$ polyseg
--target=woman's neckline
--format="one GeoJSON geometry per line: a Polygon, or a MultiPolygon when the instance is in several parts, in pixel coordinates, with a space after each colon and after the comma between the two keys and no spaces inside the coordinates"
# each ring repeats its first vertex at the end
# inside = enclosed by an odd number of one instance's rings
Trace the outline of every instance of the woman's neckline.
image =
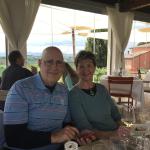
{"type": "Polygon", "coordinates": [[[88,90],[93,88],[97,85],[93,82],[89,83],[85,82],[78,82],[77,86],[81,89],[83,89],[88,90]]]}

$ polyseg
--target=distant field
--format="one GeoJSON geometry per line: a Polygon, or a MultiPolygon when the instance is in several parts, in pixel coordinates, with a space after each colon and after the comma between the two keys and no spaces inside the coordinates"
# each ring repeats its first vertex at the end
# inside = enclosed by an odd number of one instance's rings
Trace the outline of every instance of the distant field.
{"type": "Polygon", "coordinates": [[[1,77],[3,70],[4,72],[5,66],[5,65],[0,64],[0,77],[1,77]]]}

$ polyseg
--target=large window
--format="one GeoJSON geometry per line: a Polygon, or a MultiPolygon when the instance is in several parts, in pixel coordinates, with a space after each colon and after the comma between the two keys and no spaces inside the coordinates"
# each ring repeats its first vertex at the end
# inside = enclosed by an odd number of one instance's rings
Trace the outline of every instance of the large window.
{"type": "Polygon", "coordinates": [[[138,74],[137,73],[139,69],[142,73],[146,73],[150,68],[150,23],[137,21],[134,21],[133,24],[131,33],[127,48],[126,47],[125,56],[125,60],[126,70],[134,74],[138,74]]]}
{"type": "MultiPolygon", "coordinates": [[[[107,51],[107,41],[108,35],[107,37],[108,31],[107,33],[108,23],[108,18],[106,15],[102,15],[88,12],[58,7],[47,5],[41,5],[37,14],[34,25],[27,44],[28,55],[33,56],[39,56],[42,51],[45,47],[53,45],[59,47],[62,51],[64,55],[66,61],[71,62],[73,62],[74,56],[75,55],[81,50],[86,49],[93,51],[94,53],[98,53],[101,49],[101,47],[105,47],[101,51],[107,51]]],[[[105,65],[106,68],[106,62],[104,65],[105,65]]],[[[106,52],[105,55],[107,55],[106,52]]]]}

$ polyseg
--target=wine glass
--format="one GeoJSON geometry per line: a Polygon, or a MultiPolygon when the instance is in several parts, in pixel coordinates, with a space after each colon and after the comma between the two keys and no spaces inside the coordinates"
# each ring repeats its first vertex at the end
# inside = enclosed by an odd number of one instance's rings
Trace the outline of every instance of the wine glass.
{"type": "Polygon", "coordinates": [[[127,127],[131,127],[136,121],[135,116],[135,111],[133,106],[131,105],[129,105],[129,107],[125,105],[123,108],[122,120],[127,127]]]}

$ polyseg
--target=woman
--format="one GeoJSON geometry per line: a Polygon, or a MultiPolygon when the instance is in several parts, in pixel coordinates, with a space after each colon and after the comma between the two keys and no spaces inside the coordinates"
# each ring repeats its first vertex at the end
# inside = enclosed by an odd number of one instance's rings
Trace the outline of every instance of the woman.
{"type": "Polygon", "coordinates": [[[77,73],[79,77],[79,81],[70,92],[69,95],[69,100],[71,113],[73,121],[78,128],[80,129],[81,133],[86,133],[87,131],[94,134],[97,138],[108,138],[111,136],[117,135],[119,126],[122,124],[121,120],[121,116],[116,106],[113,102],[108,92],[104,86],[93,82],[93,75],[95,71],[96,65],[95,57],[93,56],[95,55],[90,52],[86,51],[80,51],[76,57],[75,62],[77,73]]]}

